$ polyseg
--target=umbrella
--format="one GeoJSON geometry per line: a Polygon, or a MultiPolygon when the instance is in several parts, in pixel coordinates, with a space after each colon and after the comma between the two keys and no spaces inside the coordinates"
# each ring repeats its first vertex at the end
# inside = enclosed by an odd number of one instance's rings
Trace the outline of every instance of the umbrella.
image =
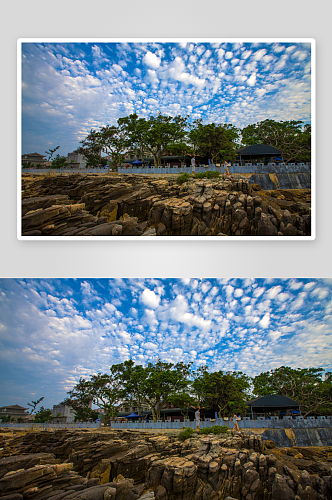
{"type": "Polygon", "coordinates": [[[282,161],[282,158],[278,157],[276,157],[275,160],[278,161],[282,161]]]}

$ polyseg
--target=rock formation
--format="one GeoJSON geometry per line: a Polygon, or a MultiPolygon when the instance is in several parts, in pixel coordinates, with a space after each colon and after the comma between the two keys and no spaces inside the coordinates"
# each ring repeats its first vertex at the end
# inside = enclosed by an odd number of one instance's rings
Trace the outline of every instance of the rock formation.
{"type": "Polygon", "coordinates": [[[190,179],[181,185],[177,184],[176,175],[165,178],[145,175],[115,174],[100,175],[94,174],[79,174],[64,176],[29,176],[22,174],[22,236],[29,236],[189,236],[306,236],[311,234],[310,190],[280,190],[268,192],[261,191],[258,185],[250,185],[248,180],[229,176],[224,176],[214,181],[208,180],[190,179]]]}
{"type": "Polygon", "coordinates": [[[5,500],[45,499],[110,500],[231,500],[330,500],[332,488],[332,447],[314,448],[275,448],[272,441],[264,442],[260,436],[248,433],[240,434],[233,431],[229,434],[201,436],[197,434],[185,441],[181,441],[176,431],[165,434],[152,434],[147,431],[124,430],[100,432],[57,430],[53,432],[43,431],[20,434],[13,438],[3,439],[0,455],[0,499],[5,500]]]}

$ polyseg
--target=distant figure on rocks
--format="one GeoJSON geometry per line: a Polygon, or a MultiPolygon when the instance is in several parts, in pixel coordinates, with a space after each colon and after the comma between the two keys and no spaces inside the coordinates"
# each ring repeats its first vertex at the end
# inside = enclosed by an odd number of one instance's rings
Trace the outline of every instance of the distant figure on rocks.
{"type": "Polygon", "coordinates": [[[196,167],[195,161],[195,157],[192,157],[191,162],[192,169],[192,173],[195,173],[195,165],[196,167]]]}
{"type": "Polygon", "coordinates": [[[240,431],[240,430],[238,426],[238,423],[237,423],[239,419],[235,413],[232,418],[232,420],[234,424],[233,430],[236,429],[239,433],[240,431]]]}
{"type": "Polygon", "coordinates": [[[200,408],[198,408],[195,413],[195,418],[197,426],[197,428],[199,428],[200,414],[200,408]]]}

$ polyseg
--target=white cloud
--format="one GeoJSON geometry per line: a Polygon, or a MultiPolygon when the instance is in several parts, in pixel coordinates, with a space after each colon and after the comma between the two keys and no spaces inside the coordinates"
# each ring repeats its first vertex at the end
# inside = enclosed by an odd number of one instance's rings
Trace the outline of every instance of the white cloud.
{"type": "Polygon", "coordinates": [[[267,294],[266,294],[269,299],[273,299],[281,292],[282,288],[279,284],[278,286],[272,287],[272,288],[268,290],[267,294]]]}
{"type": "Polygon", "coordinates": [[[254,86],[256,83],[256,73],[253,73],[246,82],[249,86],[254,86]]]}
{"type": "Polygon", "coordinates": [[[143,58],[144,63],[148,66],[154,69],[156,69],[160,66],[161,62],[160,58],[155,54],[148,51],[143,58]]]}
{"type": "Polygon", "coordinates": [[[145,289],[142,293],[140,297],[141,302],[142,302],[149,307],[153,309],[157,308],[159,305],[160,301],[160,297],[153,292],[152,290],[146,289],[145,289]]]}
{"type": "Polygon", "coordinates": [[[259,325],[263,328],[267,328],[269,326],[270,322],[270,314],[268,313],[267,312],[259,323],[259,325]]]}

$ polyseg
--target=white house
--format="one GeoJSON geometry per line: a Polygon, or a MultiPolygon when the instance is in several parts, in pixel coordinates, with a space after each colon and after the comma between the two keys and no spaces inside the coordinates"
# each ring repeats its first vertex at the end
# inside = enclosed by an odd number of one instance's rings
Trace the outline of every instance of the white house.
{"type": "Polygon", "coordinates": [[[73,153],[68,153],[67,158],[67,162],[73,166],[73,168],[77,168],[81,169],[86,167],[86,158],[82,154],[75,152],[71,152],[73,153]]]}

